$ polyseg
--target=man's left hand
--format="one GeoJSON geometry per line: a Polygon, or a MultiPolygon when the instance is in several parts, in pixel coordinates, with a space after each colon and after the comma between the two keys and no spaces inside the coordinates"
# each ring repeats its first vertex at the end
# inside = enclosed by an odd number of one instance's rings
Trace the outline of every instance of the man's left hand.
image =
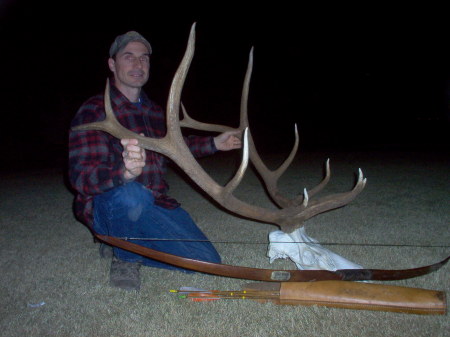
{"type": "Polygon", "coordinates": [[[227,151],[240,148],[242,147],[242,142],[240,138],[241,132],[239,131],[227,131],[215,137],[214,138],[214,142],[217,149],[223,151],[227,151]]]}

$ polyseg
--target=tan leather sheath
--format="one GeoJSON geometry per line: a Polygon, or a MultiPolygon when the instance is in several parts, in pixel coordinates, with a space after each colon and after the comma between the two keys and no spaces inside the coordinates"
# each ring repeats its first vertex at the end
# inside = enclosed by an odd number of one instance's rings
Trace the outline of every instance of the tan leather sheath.
{"type": "Polygon", "coordinates": [[[292,283],[286,282],[282,283],[280,289],[280,304],[318,305],[342,308],[387,311],[420,314],[446,314],[446,297],[444,292],[424,289],[388,285],[343,281],[318,281],[316,282],[296,282],[292,283]]]}
{"type": "Polygon", "coordinates": [[[315,282],[249,283],[243,289],[250,290],[262,290],[279,291],[279,299],[270,300],[277,304],[292,305],[315,305],[340,308],[408,313],[413,314],[442,315],[446,314],[446,296],[445,292],[423,289],[380,284],[366,283],[347,281],[315,281],[315,282]]]}

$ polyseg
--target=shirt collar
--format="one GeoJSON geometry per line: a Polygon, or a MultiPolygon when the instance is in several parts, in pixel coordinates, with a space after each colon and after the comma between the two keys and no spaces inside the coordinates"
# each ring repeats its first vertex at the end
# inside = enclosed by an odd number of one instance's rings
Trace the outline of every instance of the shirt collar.
{"type": "MultiPolygon", "coordinates": [[[[124,95],[122,93],[115,85],[114,80],[114,78],[110,78],[110,96],[113,106],[117,107],[119,110],[125,107],[126,108],[137,108],[136,104],[134,104],[128,100],[128,98],[124,95]]],[[[149,99],[145,92],[142,89],[140,95],[140,100],[141,106],[148,105],[149,103],[149,99]]]]}

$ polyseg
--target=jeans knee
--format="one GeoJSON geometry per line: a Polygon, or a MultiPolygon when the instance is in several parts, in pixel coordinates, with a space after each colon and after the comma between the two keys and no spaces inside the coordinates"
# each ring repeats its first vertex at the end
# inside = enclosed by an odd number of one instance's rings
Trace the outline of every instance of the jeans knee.
{"type": "Polygon", "coordinates": [[[130,182],[126,184],[119,187],[116,196],[119,202],[123,203],[125,206],[129,206],[131,207],[139,203],[144,200],[147,202],[149,201],[153,201],[153,196],[150,190],[146,189],[142,184],[135,182],[130,182]]]}
{"type": "Polygon", "coordinates": [[[131,221],[137,221],[142,213],[146,205],[153,204],[154,199],[152,194],[150,190],[146,189],[142,184],[135,182],[131,182],[114,189],[110,200],[112,208],[117,211],[121,210],[127,213],[128,217],[131,221]]]}

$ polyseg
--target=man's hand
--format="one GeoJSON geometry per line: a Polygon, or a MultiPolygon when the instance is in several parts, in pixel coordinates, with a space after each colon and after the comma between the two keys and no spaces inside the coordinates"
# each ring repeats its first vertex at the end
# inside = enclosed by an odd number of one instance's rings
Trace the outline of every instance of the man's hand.
{"type": "Polygon", "coordinates": [[[214,138],[214,142],[217,149],[223,151],[227,151],[240,148],[242,147],[242,143],[240,138],[237,137],[240,136],[241,132],[239,131],[228,131],[219,135],[214,138]]]}
{"type": "Polygon", "coordinates": [[[125,170],[124,175],[125,180],[133,180],[142,173],[142,170],[146,163],[146,155],[145,150],[138,145],[138,141],[135,139],[122,139],[121,143],[123,146],[124,150],[122,153],[123,161],[125,166],[125,170]]]}

